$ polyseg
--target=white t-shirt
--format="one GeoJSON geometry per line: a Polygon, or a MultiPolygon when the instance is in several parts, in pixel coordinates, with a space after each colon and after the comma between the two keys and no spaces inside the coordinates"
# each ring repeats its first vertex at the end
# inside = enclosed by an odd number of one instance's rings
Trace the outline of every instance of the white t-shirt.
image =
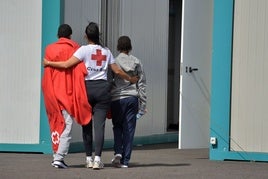
{"type": "Polygon", "coordinates": [[[108,48],[103,48],[102,46],[89,44],[90,45],[85,45],[80,47],[74,54],[75,57],[84,62],[88,72],[88,74],[85,78],[85,80],[101,80],[99,79],[107,80],[108,65],[111,64],[115,63],[115,60],[112,54],[108,48]]]}

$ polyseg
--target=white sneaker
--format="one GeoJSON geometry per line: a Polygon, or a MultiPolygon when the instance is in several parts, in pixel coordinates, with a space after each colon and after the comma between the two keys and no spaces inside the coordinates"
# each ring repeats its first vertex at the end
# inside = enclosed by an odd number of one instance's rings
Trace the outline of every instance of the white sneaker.
{"type": "Polygon", "coordinates": [[[120,168],[128,168],[128,165],[121,165],[120,168]]]}
{"type": "Polygon", "coordinates": [[[104,168],[104,164],[100,161],[94,161],[93,167],[91,167],[95,170],[103,169],[104,168]]]}
{"type": "Polygon", "coordinates": [[[114,166],[117,167],[122,168],[120,167],[121,163],[120,165],[120,161],[122,157],[122,155],[120,154],[116,154],[112,160],[111,161],[114,166]]]}
{"type": "Polygon", "coordinates": [[[86,160],[86,168],[92,168],[94,164],[94,161],[92,160],[86,160]]]}

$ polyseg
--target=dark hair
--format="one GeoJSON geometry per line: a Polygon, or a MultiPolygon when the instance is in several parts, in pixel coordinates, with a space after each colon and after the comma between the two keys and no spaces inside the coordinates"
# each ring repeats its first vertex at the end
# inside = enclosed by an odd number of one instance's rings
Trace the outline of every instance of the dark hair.
{"type": "Polygon", "coordinates": [[[100,34],[98,25],[94,22],[90,22],[87,26],[85,30],[86,35],[88,39],[89,40],[95,43],[96,44],[103,46],[102,45],[100,41],[100,34]]]}
{"type": "Polygon", "coordinates": [[[127,36],[123,36],[119,37],[117,46],[117,50],[121,52],[121,51],[125,51],[128,52],[132,50],[132,47],[130,38],[127,36]]]}
{"type": "Polygon", "coordinates": [[[58,35],[57,33],[58,37],[58,38],[65,37],[66,38],[70,38],[70,37],[72,33],[72,28],[67,24],[63,24],[59,26],[58,31],[58,35]]]}

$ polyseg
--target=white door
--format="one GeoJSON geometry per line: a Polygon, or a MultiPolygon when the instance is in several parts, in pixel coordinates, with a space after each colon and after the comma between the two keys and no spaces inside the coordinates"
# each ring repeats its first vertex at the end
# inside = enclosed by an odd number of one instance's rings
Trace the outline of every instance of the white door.
{"type": "Polygon", "coordinates": [[[179,132],[179,149],[196,148],[208,148],[209,144],[209,132],[210,110],[210,90],[211,68],[212,28],[213,0],[183,0],[182,19],[182,30],[181,53],[180,100],[179,132]]]}

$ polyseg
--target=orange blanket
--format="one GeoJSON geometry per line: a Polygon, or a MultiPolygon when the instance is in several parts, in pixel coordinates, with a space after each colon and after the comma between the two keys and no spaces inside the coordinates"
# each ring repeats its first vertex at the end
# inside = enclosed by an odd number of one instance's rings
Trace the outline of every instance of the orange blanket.
{"type": "MultiPolygon", "coordinates": [[[[81,125],[85,125],[89,123],[91,119],[92,115],[91,107],[87,99],[84,77],[87,73],[86,66],[82,62],[77,65],[69,69],[57,69],[49,67],[45,67],[42,82],[42,88],[46,110],[49,122],[52,144],[53,151],[56,152],[58,148],[59,139],[65,127],[65,122],[61,112],[61,110],[65,110],[71,115],[75,118],[76,122],[81,125]]],[[[61,61],[68,60],[79,47],[77,43],[69,39],[65,38],[61,38],[56,42],[47,46],[45,52],[45,58],[50,61],[61,61]]]]}

